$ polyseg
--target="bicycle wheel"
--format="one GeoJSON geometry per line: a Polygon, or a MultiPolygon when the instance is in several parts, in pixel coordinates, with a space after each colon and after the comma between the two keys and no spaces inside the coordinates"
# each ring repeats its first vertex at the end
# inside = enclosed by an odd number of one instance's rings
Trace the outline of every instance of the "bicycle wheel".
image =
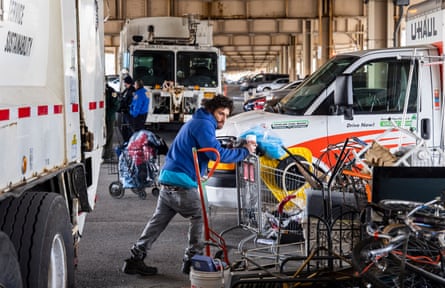
{"type": "MultiPolygon", "coordinates": [[[[371,259],[370,251],[382,248],[386,246],[386,240],[371,238],[363,240],[353,248],[352,260],[353,266],[355,271],[366,280],[377,287],[440,287],[444,287],[445,281],[441,274],[440,264],[434,264],[430,261],[424,259],[430,259],[437,258],[437,251],[432,243],[428,243],[423,239],[412,237],[408,240],[407,251],[405,255],[403,251],[403,244],[392,250],[389,254],[371,259]],[[405,269],[401,266],[405,263],[405,269]]],[[[399,226],[390,232],[394,233],[398,229],[407,229],[399,226]]]]}
{"type": "Polygon", "coordinates": [[[408,201],[402,200],[398,200],[384,199],[386,200],[382,200],[377,204],[381,207],[386,210],[391,211],[392,214],[403,215],[403,216],[410,211],[416,207],[423,204],[420,202],[408,201]]]}
{"type": "MultiPolygon", "coordinates": [[[[425,285],[421,287],[444,287],[445,283],[444,272],[442,268],[443,266],[440,246],[436,238],[425,237],[422,234],[418,235],[410,235],[410,236],[405,254],[401,247],[391,252],[391,255],[402,263],[403,260],[410,274],[415,275],[416,282],[410,283],[418,285],[420,284],[425,285]]],[[[404,286],[407,287],[418,287],[420,286],[404,286]]]]}
{"type": "Polygon", "coordinates": [[[357,274],[365,279],[365,280],[379,288],[394,287],[398,287],[399,280],[399,276],[402,272],[400,262],[397,258],[391,257],[382,257],[376,261],[372,261],[369,251],[379,249],[385,246],[382,240],[373,238],[369,238],[361,241],[353,248],[352,255],[352,261],[353,267],[357,274]]]}

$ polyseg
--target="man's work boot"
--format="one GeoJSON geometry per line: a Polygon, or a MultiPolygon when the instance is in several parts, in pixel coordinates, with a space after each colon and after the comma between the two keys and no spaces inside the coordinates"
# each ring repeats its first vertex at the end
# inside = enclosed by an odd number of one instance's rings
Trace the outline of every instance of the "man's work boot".
{"type": "Polygon", "coordinates": [[[127,274],[138,274],[144,276],[148,276],[157,274],[157,268],[155,267],[147,266],[142,259],[131,258],[127,258],[129,259],[126,259],[123,266],[122,271],[127,274]]]}
{"type": "Polygon", "coordinates": [[[186,274],[190,274],[191,264],[191,257],[190,257],[186,255],[184,255],[182,266],[181,271],[182,269],[182,273],[186,274]]]}

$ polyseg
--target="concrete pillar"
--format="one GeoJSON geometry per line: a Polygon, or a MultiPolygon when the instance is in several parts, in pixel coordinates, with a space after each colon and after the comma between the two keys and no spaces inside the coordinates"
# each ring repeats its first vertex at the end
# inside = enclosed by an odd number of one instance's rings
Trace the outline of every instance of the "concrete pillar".
{"type": "Polygon", "coordinates": [[[327,17],[322,17],[321,19],[321,23],[318,24],[322,26],[322,32],[319,38],[319,46],[317,56],[317,63],[318,67],[327,62],[330,57],[331,49],[331,39],[330,34],[331,36],[330,30],[331,24],[330,26],[331,20],[327,17]]]}
{"type": "Polygon", "coordinates": [[[394,15],[394,6],[392,0],[370,0],[367,5],[368,11],[367,15],[368,21],[368,39],[367,48],[369,49],[384,48],[393,47],[394,15]]]}
{"type": "Polygon", "coordinates": [[[317,52],[317,68],[323,64],[327,62],[331,55],[332,41],[332,15],[333,13],[332,0],[318,0],[318,9],[319,19],[318,17],[319,32],[317,52]]]}
{"type": "Polygon", "coordinates": [[[288,72],[290,76],[290,81],[292,81],[296,80],[296,40],[294,35],[291,36],[291,42],[290,40],[291,45],[287,47],[289,51],[289,67],[288,72]]]}
{"type": "Polygon", "coordinates": [[[302,44],[303,48],[302,51],[302,62],[303,66],[302,67],[303,77],[306,75],[311,74],[312,52],[312,24],[311,20],[305,20],[304,23],[303,31],[304,39],[302,44]]]}
{"type": "Polygon", "coordinates": [[[288,53],[288,47],[283,45],[281,48],[281,62],[282,64],[280,73],[288,73],[289,62],[288,53]]]}

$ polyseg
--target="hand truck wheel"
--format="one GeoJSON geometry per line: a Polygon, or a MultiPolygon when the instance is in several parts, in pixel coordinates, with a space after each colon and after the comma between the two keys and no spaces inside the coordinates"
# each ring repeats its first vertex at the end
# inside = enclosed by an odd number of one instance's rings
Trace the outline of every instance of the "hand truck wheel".
{"type": "Polygon", "coordinates": [[[121,199],[124,195],[125,191],[122,184],[118,181],[113,181],[115,182],[110,183],[109,188],[109,193],[113,198],[117,199],[121,199]]]}

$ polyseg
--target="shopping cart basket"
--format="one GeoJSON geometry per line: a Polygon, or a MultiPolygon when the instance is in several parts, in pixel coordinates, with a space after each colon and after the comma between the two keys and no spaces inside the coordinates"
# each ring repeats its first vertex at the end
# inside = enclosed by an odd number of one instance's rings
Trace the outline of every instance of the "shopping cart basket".
{"type": "Polygon", "coordinates": [[[333,264],[343,265],[342,259],[334,263],[335,253],[343,255],[349,252],[360,231],[355,210],[346,209],[355,203],[354,195],[336,191],[330,191],[327,185],[317,178],[312,167],[312,157],[310,151],[303,147],[294,147],[286,150],[288,155],[276,160],[252,155],[237,165],[237,179],[239,203],[238,208],[238,226],[227,230],[223,233],[228,233],[231,229],[240,228],[252,232],[249,236],[240,240],[237,248],[254,266],[269,267],[277,267],[286,262],[288,266],[309,256],[312,249],[318,249],[312,264],[316,262],[322,266],[332,268],[333,264]],[[279,212],[278,205],[291,196],[293,198],[283,206],[283,211],[279,212]]]}

